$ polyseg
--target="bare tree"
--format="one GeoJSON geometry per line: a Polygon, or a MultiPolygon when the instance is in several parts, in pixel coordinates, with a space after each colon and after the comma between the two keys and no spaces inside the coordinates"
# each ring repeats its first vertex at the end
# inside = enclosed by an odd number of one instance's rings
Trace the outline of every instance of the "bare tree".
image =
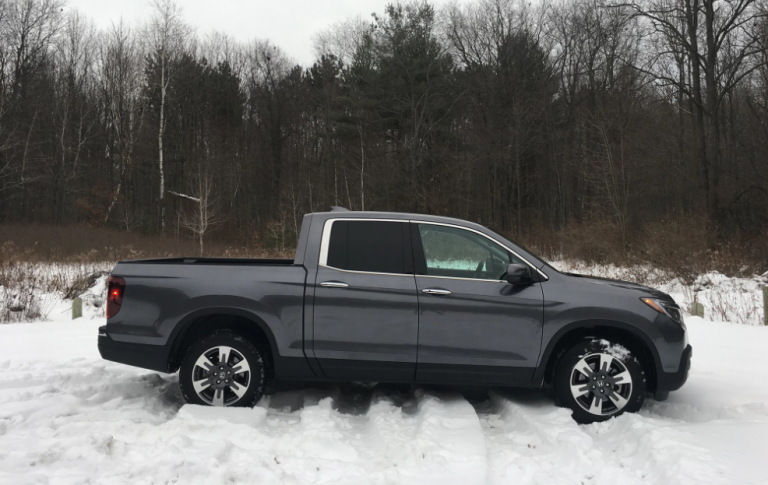
{"type": "Polygon", "coordinates": [[[204,256],[204,244],[203,240],[204,236],[210,232],[216,224],[220,222],[216,199],[213,194],[213,177],[200,171],[199,171],[189,180],[190,194],[180,193],[168,190],[171,194],[194,203],[194,209],[191,211],[182,211],[180,214],[180,225],[184,228],[190,231],[199,242],[200,256],[204,256]]]}
{"type": "Polygon", "coordinates": [[[312,37],[315,52],[318,58],[324,55],[332,55],[346,65],[350,65],[354,57],[365,41],[365,36],[371,33],[371,22],[364,21],[362,17],[356,16],[337,23],[323,30],[316,34],[312,37]]]}
{"type": "Polygon", "coordinates": [[[755,35],[756,25],[765,18],[765,13],[758,8],[756,0],[738,0],[723,2],[712,0],[649,0],[643,3],[618,3],[619,7],[629,7],[649,22],[651,29],[663,41],[656,57],[662,67],[670,65],[679,66],[680,75],[670,75],[669,70],[659,69],[648,70],[661,82],[674,86],[690,100],[691,119],[696,139],[696,158],[699,162],[701,186],[709,217],[718,217],[721,207],[719,189],[722,167],[721,138],[721,109],[724,100],[742,80],[761,67],[759,38],[755,35]],[[689,69],[688,76],[681,75],[684,64],[689,69]],[[675,63],[665,62],[669,56],[674,58],[675,63]],[[681,53],[686,62],[681,62],[681,53]]]}
{"type": "Polygon", "coordinates": [[[8,22],[5,34],[12,49],[13,81],[13,90],[14,94],[23,96],[29,80],[34,71],[39,68],[49,47],[60,28],[62,23],[61,11],[65,0],[17,0],[8,2],[8,22]]]}
{"type": "MultiPolygon", "coordinates": [[[[107,130],[114,142],[106,145],[106,156],[117,174],[117,183],[113,195],[104,217],[105,224],[109,219],[112,211],[121,195],[125,181],[126,173],[132,164],[137,141],[143,125],[146,102],[146,98],[143,92],[145,51],[137,33],[122,21],[109,29],[103,36],[100,54],[100,66],[101,94],[104,105],[107,130]]],[[[122,221],[131,221],[129,202],[123,203],[122,221]]],[[[131,231],[130,224],[126,223],[126,230],[131,231]]]]}
{"type": "Polygon", "coordinates": [[[57,217],[62,218],[66,206],[65,199],[72,190],[71,184],[77,175],[82,163],[82,154],[89,139],[94,135],[98,117],[93,115],[94,105],[88,102],[89,98],[93,98],[97,89],[94,69],[96,61],[96,33],[94,24],[77,12],[72,12],[66,18],[61,33],[56,42],[54,56],[55,61],[54,86],[56,102],[53,107],[57,134],[58,155],[52,164],[54,179],[54,194],[59,212],[57,217]]]}
{"type": "Polygon", "coordinates": [[[165,115],[167,94],[169,85],[173,78],[176,71],[178,58],[183,54],[186,43],[190,35],[190,29],[182,20],[182,8],[172,0],[153,0],[152,5],[155,11],[147,32],[147,38],[153,53],[157,58],[160,79],[157,84],[160,92],[158,135],[159,211],[161,231],[165,233],[165,206],[164,202],[165,188],[165,180],[163,138],[166,125],[165,115]]]}

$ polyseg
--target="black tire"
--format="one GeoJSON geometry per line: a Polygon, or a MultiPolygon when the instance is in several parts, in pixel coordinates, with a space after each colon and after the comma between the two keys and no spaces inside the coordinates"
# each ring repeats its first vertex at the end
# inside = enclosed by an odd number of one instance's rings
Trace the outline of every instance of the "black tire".
{"type": "Polygon", "coordinates": [[[556,402],[559,406],[570,408],[575,421],[582,424],[604,421],[626,412],[637,412],[643,404],[646,391],[646,375],[642,362],[618,342],[607,339],[589,339],[578,343],[566,351],[559,360],[554,377],[554,391],[556,402]]]}
{"type": "Polygon", "coordinates": [[[179,370],[179,381],[182,393],[186,401],[191,404],[244,407],[253,407],[264,394],[264,368],[262,355],[253,344],[241,336],[229,331],[221,331],[204,337],[190,346],[185,355],[179,370]],[[226,357],[227,362],[219,362],[222,354],[226,357]],[[194,382],[198,383],[197,389],[194,382]]]}

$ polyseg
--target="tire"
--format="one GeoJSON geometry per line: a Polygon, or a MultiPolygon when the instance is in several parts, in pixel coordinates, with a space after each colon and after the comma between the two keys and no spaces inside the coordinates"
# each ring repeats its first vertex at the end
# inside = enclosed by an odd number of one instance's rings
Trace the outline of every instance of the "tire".
{"type": "Polygon", "coordinates": [[[556,368],[554,379],[554,391],[556,402],[559,406],[570,408],[575,421],[581,424],[605,421],[626,412],[637,412],[643,404],[646,391],[646,373],[640,360],[618,342],[605,339],[590,339],[578,343],[563,354],[556,368]]]}
{"type": "Polygon", "coordinates": [[[201,338],[188,349],[180,367],[179,381],[182,393],[186,401],[191,404],[218,406],[253,407],[264,394],[264,368],[262,355],[252,343],[237,334],[227,331],[221,331],[201,338]],[[223,355],[227,361],[220,361],[223,355]]]}

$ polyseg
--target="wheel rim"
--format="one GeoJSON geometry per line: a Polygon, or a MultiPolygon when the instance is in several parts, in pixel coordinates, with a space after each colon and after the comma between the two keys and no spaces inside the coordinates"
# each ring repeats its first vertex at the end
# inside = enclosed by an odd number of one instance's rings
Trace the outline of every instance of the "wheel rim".
{"type": "Polygon", "coordinates": [[[207,404],[215,406],[231,406],[240,400],[248,389],[251,381],[251,370],[248,362],[242,353],[228,346],[216,346],[202,353],[195,363],[192,372],[192,381],[195,392],[207,404]]]}
{"type": "Polygon", "coordinates": [[[570,378],[570,387],[573,398],[580,407],[591,414],[598,416],[605,416],[618,413],[626,406],[632,393],[632,378],[624,363],[607,353],[593,353],[585,356],[574,365],[570,378]]]}

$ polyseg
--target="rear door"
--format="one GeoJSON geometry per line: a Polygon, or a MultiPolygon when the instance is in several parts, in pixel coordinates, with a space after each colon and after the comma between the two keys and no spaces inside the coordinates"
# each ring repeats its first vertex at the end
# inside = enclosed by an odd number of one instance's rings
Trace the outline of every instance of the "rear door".
{"type": "Polygon", "coordinates": [[[327,220],[323,231],[320,260],[315,281],[313,344],[314,353],[324,373],[331,379],[402,382],[412,382],[415,374],[418,328],[418,305],[408,222],[376,220],[336,220],[327,220]]]}
{"type": "Polygon", "coordinates": [[[525,285],[511,285],[503,279],[509,263],[525,263],[505,247],[480,233],[451,225],[413,222],[412,233],[419,304],[419,329],[417,381],[497,385],[520,385],[529,383],[540,351],[543,316],[543,294],[540,281],[525,285]]]}

